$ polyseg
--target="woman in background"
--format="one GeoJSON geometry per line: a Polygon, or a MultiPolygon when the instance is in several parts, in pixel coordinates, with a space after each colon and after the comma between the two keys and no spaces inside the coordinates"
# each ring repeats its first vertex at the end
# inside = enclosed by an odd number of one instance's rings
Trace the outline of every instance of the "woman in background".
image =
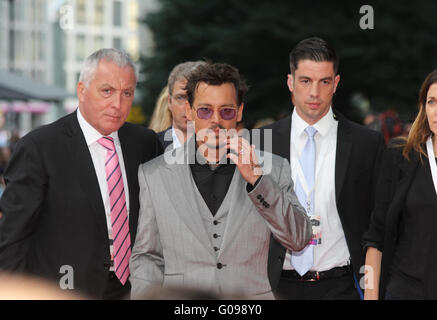
{"type": "Polygon", "coordinates": [[[166,85],[162,90],[156,102],[154,110],[149,126],[149,128],[153,130],[157,133],[165,130],[172,125],[172,115],[168,107],[168,88],[166,85]]]}
{"type": "Polygon", "coordinates": [[[367,249],[366,257],[367,279],[365,294],[365,299],[437,299],[437,184],[437,141],[435,137],[437,130],[437,69],[427,76],[420,90],[418,105],[419,111],[406,140],[395,140],[390,143],[384,154],[380,178],[377,189],[376,202],[368,232],[364,235],[364,245],[367,249]]]}

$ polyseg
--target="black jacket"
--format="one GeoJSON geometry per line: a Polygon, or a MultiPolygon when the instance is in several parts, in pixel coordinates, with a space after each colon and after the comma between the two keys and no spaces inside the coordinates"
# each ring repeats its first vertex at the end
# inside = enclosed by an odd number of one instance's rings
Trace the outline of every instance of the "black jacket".
{"type": "MultiPolygon", "coordinates": [[[[364,247],[374,247],[382,252],[381,270],[379,294],[381,299],[384,298],[388,281],[389,271],[393,260],[399,234],[399,225],[404,207],[405,201],[419,167],[424,165],[429,171],[428,158],[424,157],[421,161],[419,155],[416,151],[411,151],[409,155],[410,160],[407,160],[402,154],[402,147],[388,147],[384,153],[381,170],[381,174],[377,189],[377,195],[375,209],[372,215],[369,231],[364,234],[364,247]]],[[[429,252],[429,256],[424,258],[427,262],[425,268],[425,272],[426,278],[423,282],[424,297],[433,299],[437,299],[437,277],[435,270],[437,266],[435,254],[429,252]]],[[[424,179],[420,181],[422,187],[421,190],[430,190],[428,193],[424,192],[421,196],[437,200],[430,172],[429,179],[424,179]]],[[[435,226],[437,223],[437,216],[431,214],[427,222],[435,226]]],[[[430,238],[432,244],[434,235],[433,234],[430,238]]]]}
{"type": "MultiPolygon", "coordinates": [[[[358,277],[360,268],[364,263],[364,256],[362,246],[362,237],[364,233],[368,229],[371,212],[373,208],[375,188],[379,173],[381,159],[384,147],[384,142],[381,133],[369,129],[348,120],[339,113],[334,111],[334,116],[338,123],[335,174],[335,185],[336,203],[349,251],[351,255],[351,261],[354,272],[358,277]]],[[[271,129],[273,139],[272,152],[285,158],[290,161],[290,147],[291,115],[261,129],[271,129]]],[[[276,290],[282,270],[286,249],[282,246],[272,237],[270,244],[270,251],[268,265],[269,279],[273,290],[276,290]]],[[[261,142],[264,140],[262,135],[261,142]]]]}
{"type": "MultiPolygon", "coordinates": [[[[19,140],[4,175],[6,188],[0,200],[0,209],[3,213],[0,223],[0,269],[25,272],[58,282],[64,274],[59,272],[62,266],[71,266],[73,270],[74,288],[85,294],[98,298],[102,297],[108,277],[110,257],[107,225],[104,207],[97,178],[90,153],[78,121],[76,111],[53,123],[34,130],[19,140]]],[[[141,163],[153,158],[163,151],[154,131],[126,122],[118,132],[123,154],[129,190],[129,223],[132,246],[136,235],[139,206],[138,168],[141,163]]]]}

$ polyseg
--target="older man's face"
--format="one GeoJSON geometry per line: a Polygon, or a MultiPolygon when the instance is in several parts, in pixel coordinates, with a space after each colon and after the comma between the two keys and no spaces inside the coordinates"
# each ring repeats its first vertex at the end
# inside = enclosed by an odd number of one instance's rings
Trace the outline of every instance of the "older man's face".
{"type": "Polygon", "coordinates": [[[187,97],[185,88],[187,81],[185,80],[177,80],[174,84],[173,88],[173,92],[169,95],[168,100],[168,108],[172,114],[173,122],[172,124],[174,128],[181,130],[183,132],[187,132],[187,124],[186,109],[187,97]]]}
{"type": "Polygon", "coordinates": [[[118,130],[125,122],[127,118],[133,102],[136,83],[136,78],[134,70],[130,67],[120,68],[115,64],[106,60],[101,60],[98,64],[95,75],[87,88],[83,82],[79,82],[77,86],[77,93],[79,101],[79,108],[83,116],[87,121],[91,125],[100,133],[105,136],[118,130]]]}

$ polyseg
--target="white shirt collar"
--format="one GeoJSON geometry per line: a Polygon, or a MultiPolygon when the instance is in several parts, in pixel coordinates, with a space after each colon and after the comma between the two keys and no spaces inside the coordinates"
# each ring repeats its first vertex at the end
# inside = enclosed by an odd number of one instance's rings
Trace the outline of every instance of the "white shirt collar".
{"type": "MultiPolygon", "coordinates": [[[[80,109],[78,107],[77,112],[77,116],[79,124],[80,127],[84,135],[88,147],[97,142],[103,135],[100,133],[90,124],[88,122],[83,116],[81,113],[80,109]]],[[[113,138],[114,142],[116,145],[120,145],[120,143],[118,137],[118,131],[115,131],[108,135],[109,136],[113,138]]]]}
{"type": "MultiPolygon", "coordinates": [[[[318,122],[312,125],[317,131],[321,136],[325,136],[336,122],[331,106],[330,107],[326,115],[321,118],[318,122]]],[[[309,124],[300,117],[296,111],[296,107],[295,107],[292,114],[292,131],[295,131],[296,135],[300,136],[309,125],[309,124]]]]}
{"type": "Polygon", "coordinates": [[[182,144],[179,140],[175,130],[173,126],[171,128],[172,132],[173,148],[177,148],[181,146],[182,146],[182,144]]]}

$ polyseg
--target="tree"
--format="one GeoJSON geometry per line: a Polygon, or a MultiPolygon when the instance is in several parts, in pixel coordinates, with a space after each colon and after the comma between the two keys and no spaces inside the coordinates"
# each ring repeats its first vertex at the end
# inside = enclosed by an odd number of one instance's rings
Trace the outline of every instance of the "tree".
{"type": "Polygon", "coordinates": [[[362,3],[351,1],[307,1],[275,0],[161,0],[159,10],[146,16],[144,21],[154,34],[155,48],[152,55],[141,59],[145,80],[139,85],[144,94],[143,109],[148,116],[152,113],[155,101],[173,66],[183,61],[205,59],[215,62],[225,62],[237,67],[248,82],[251,88],[246,96],[244,118],[251,123],[262,117],[276,117],[281,110],[291,110],[290,94],[286,85],[286,77],[289,72],[288,55],[295,44],[306,37],[317,35],[331,42],[339,55],[341,81],[335,97],[335,107],[348,116],[359,121],[361,116],[351,107],[350,98],[356,92],[362,93],[370,100],[372,108],[378,111],[392,106],[401,112],[414,113],[418,90],[425,76],[437,66],[437,42],[433,38],[437,29],[432,17],[437,10],[437,3],[430,1],[415,1],[399,0],[394,4],[387,1],[366,1],[374,10],[374,29],[364,30],[360,28],[360,9],[362,3]]]}

